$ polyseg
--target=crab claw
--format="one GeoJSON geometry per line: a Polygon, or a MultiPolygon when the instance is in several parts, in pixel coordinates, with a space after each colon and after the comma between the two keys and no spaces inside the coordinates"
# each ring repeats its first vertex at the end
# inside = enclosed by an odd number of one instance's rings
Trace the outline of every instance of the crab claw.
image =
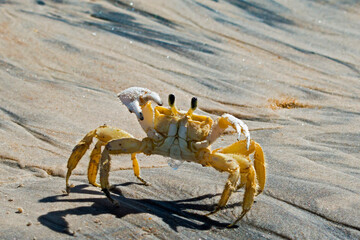
{"type": "Polygon", "coordinates": [[[148,89],[139,87],[131,87],[121,92],[117,95],[122,103],[128,108],[131,113],[135,113],[137,117],[139,120],[143,120],[144,118],[142,113],[141,106],[144,106],[147,102],[151,100],[158,104],[158,105],[162,105],[162,101],[159,95],[156,93],[148,89]]]}
{"type": "Polygon", "coordinates": [[[250,144],[250,133],[248,127],[244,122],[237,118],[229,114],[224,114],[222,117],[226,118],[229,122],[230,123],[234,126],[236,130],[238,135],[237,140],[239,141],[242,133],[245,135],[247,144],[247,150],[249,150],[250,144]]]}

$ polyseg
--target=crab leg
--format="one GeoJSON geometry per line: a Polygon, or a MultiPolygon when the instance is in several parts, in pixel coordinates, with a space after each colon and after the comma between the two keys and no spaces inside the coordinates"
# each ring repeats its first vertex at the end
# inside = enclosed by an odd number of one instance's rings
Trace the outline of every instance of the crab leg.
{"type": "Polygon", "coordinates": [[[240,178],[240,182],[236,188],[236,190],[238,190],[243,187],[245,186],[246,182],[246,175],[242,174],[241,174],[240,178]]]}
{"type": "MultiPolygon", "coordinates": [[[[221,198],[215,210],[207,214],[208,216],[217,212],[226,205],[230,196],[237,188],[237,184],[240,178],[242,182],[245,186],[245,190],[242,207],[243,210],[241,214],[236,220],[236,221],[229,226],[233,225],[240,221],[250,209],[254,201],[255,194],[257,185],[255,179],[255,170],[248,157],[249,153],[249,150],[246,150],[246,144],[245,140],[233,144],[226,148],[219,150],[215,150],[208,154],[200,163],[204,166],[211,166],[222,173],[224,171],[229,172],[229,176],[224,188],[221,198]],[[234,153],[235,150],[244,152],[244,154],[234,153]]],[[[250,147],[250,153],[254,151],[254,141],[251,142],[253,143],[250,147]]]]}
{"type": "Polygon", "coordinates": [[[242,206],[242,212],[240,215],[232,224],[228,225],[228,227],[232,227],[234,225],[243,218],[246,214],[251,208],[252,204],[253,204],[256,191],[256,184],[254,180],[255,180],[255,172],[253,166],[250,166],[247,176],[247,178],[244,196],[242,206]]]}
{"type": "Polygon", "coordinates": [[[131,158],[133,162],[133,166],[134,174],[144,185],[148,186],[151,184],[149,183],[143,179],[140,175],[140,167],[135,153],[133,153],[132,155],[131,153],[131,158]]]}
{"type": "Polygon", "coordinates": [[[100,187],[101,186],[97,183],[96,182],[96,177],[98,172],[98,168],[99,162],[101,155],[101,147],[107,144],[106,143],[99,140],[96,144],[93,150],[90,155],[90,160],[88,168],[88,179],[89,183],[96,187],[100,187]]]}
{"type": "MultiPolygon", "coordinates": [[[[110,141],[115,139],[128,138],[133,138],[133,136],[126,132],[120,129],[111,127],[105,125],[99,127],[94,130],[89,132],[74,148],[73,151],[68,160],[67,167],[68,169],[66,177],[66,191],[69,195],[70,189],[69,178],[83,156],[86,152],[90,146],[94,138],[99,139],[95,146],[90,155],[90,159],[88,169],[88,179],[89,183],[97,187],[101,186],[96,182],[96,178],[98,171],[99,163],[101,156],[101,147],[106,145],[106,143],[110,141]]],[[[134,154],[132,157],[134,173],[137,178],[146,185],[149,185],[145,180],[141,178],[140,173],[140,169],[139,164],[134,154]]]]}
{"type": "Polygon", "coordinates": [[[66,176],[66,191],[68,195],[70,191],[69,179],[73,170],[75,169],[78,163],[88,149],[93,139],[96,135],[96,129],[94,130],[89,132],[74,148],[68,160],[67,166],[68,170],[66,176]]]}
{"type": "Polygon", "coordinates": [[[263,151],[261,147],[258,143],[255,142],[255,148],[254,161],[254,165],[256,173],[256,176],[259,187],[257,192],[256,195],[259,195],[264,189],[266,181],[266,172],[265,159],[263,151]]]}
{"type": "MultiPolygon", "coordinates": [[[[121,138],[123,139],[118,139],[110,141],[105,147],[102,153],[100,164],[100,182],[102,190],[110,201],[115,205],[119,205],[111,196],[109,190],[110,186],[109,181],[110,163],[111,161],[110,154],[116,154],[129,153],[133,154],[142,152],[146,154],[150,154],[152,150],[152,141],[148,138],[143,139],[142,141],[132,138],[121,138]]],[[[134,170],[136,172],[135,167],[134,170]]]]}
{"type": "MultiPolygon", "coordinates": [[[[247,148],[247,144],[245,140],[241,140],[232,144],[231,145],[224,148],[218,150],[217,152],[221,153],[236,154],[240,154],[247,157],[251,154],[254,153],[254,165],[256,173],[256,177],[258,184],[259,187],[257,192],[256,195],[260,194],[263,190],[265,186],[266,180],[266,176],[265,159],[263,151],[260,145],[254,141],[252,140],[250,141],[250,145],[248,149],[247,148]]],[[[238,186],[237,189],[242,188],[245,183],[245,179],[241,178],[241,182],[238,186]]]]}
{"type": "Polygon", "coordinates": [[[220,199],[216,208],[211,212],[205,215],[207,216],[211,215],[217,212],[223,208],[226,204],[227,203],[229,198],[231,195],[235,190],[236,185],[239,180],[240,174],[238,167],[237,169],[231,172],[226,183],[220,199]]]}
{"type": "Polygon", "coordinates": [[[200,162],[204,166],[210,166],[214,167],[218,171],[222,172],[226,171],[230,174],[226,183],[220,200],[217,207],[214,211],[208,214],[208,215],[212,214],[216,212],[225,206],[232,192],[236,190],[236,185],[240,178],[240,174],[246,174],[251,165],[249,161],[245,158],[241,156],[232,154],[226,154],[217,152],[215,149],[212,153],[205,157],[204,161],[200,162]]]}

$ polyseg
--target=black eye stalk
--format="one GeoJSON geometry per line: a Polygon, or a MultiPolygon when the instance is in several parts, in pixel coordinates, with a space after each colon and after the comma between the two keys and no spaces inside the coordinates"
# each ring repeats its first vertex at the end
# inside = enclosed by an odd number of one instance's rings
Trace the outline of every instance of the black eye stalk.
{"type": "Polygon", "coordinates": [[[196,97],[193,97],[191,100],[191,108],[193,111],[196,110],[198,101],[196,97]]]}
{"type": "Polygon", "coordinates": [[[198,101],[196,97],[193,97],[191,100],[191,106],[186,115],[190,117],[191,117],[194,111],[196,110],[198,101]]]}
{"type": "Polygon", "coordinates": [[[168,99],[169,105],[171,109],[172,115],[176,116],[177,114],[178,116],[179,112],[176,107],[175,104],[175,95],[173,94],[169,94],[169,98],[168,99]]]}
{"type": "Polygon", "coordinates": [[[173,107],[175,102],[175,95],[171,94],[169,94],[168,101],[170,107],[173,107]]]}

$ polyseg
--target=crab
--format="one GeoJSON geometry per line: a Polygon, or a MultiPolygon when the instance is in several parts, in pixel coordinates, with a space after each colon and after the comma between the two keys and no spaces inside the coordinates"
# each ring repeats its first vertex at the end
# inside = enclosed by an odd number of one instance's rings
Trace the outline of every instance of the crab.
{"type": "Polygon", "coordinates": [[[140,124],[147,136],[143,139],[139,140],[123,130],[105,125],[99,127],[89,132],[74,148],[67,164],[66,191],[70,192],[69,178],[80,160],[92,143],[93,138],[99,139],[90,155],[90,160],[88,170],[88,180],[90,184],[101,188],[107,197],[114,205],[118,205],[117,201],[113,199],[110,193],[109,175],[110,167],[110,155],[119,154],[131,154],[133,165],[134,174],[145,186],[150,184],[140,176],[140,169],[136,154],[141,153],[148,155],[156,154],[182,161],[198,163],[205,167],[212,167],[221,172],[228,172],[229,175],[220,199],[214,210],[205,216],[213,214],[225,207],[231,194],[241,188],[245,187],[241,213],[229,227],[234,225],[243,218],[253,205],[255,196],[259,194],[264,190],[266,179],[266,173],[264,153],[260,145],[250,138],[250,134],[247,125],[239,119],[229,114],[224,114],[214,121],[211,117],[195,114],[194,112],[197,107],[197,98],[193,97],[191,101],[191,108],[187,111],[181,111],[176,108],[174,95],[170,94],[168,99],[169,107],[163,107],[162,102],[158,94],[146,88],[131,87],[118,94],[119,98],[131,113],[135,113],[140,124]],[[229,126],[237,131],[237,141],[229,146],[211,150],[211,144],[222,135],[229,126]],[[100,185],[96,181],[96,176],[100,167],[100,185]],[[152,107],[151,101],[155,102],[158,106],[152,107]],[[244,140],[240,139],[242,134],[246,135],[244,140]]]}

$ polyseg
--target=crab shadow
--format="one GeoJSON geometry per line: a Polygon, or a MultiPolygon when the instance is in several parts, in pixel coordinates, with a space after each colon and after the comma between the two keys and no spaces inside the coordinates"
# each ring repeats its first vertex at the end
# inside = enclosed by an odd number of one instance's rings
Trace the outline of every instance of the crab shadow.
{"type": "MultiPolygon", "coordinates": [[[[43,225],[57,232],[71,235],[75,234],[70,229],[69,223],[64,219],[69,215],[77,215],[75,216],[91,215],[96,216],[104,214],[111,214],[120,219],[127,215],[132,214],[148,213],[156,216],[162,219],[164,223],[168,224],[171,229],[177,232],[177,227],[183,227],[200,230],[207,230],[213,227],[218,228],[224,228],[230,223],[222,223],[201,214],[190,212],[188,210],[204,211],[204,213],[214,210],[215,204],[203,204],[198,202],[202,200],[212,198],[221,194],[207,194],[197,197],[181,200],[169,201],[149,199],[139,199],[129,198],[122,195],[120,190],[116,187],[112,192],[113,198],[119,202],[120,207],[114,207],[101,191],[85,189],[90,185],[82,184],[71,189],[71,193],[99,195],[104,196],[104,198],[71,198],[71,194],[69,196],[64,194],[47,197],[38,201],[44,203],[65,202],[80,203],[92,202],[92,206],[83,206],[69,209],[47,212],[49,213],[39,216],[38,221],[43,225]]],[[[237,206],[242,203],[226,206],[229,208],[237,206]]],[[[119,186],[125,186],[132,183],[124,183],[119,186]]]]}

